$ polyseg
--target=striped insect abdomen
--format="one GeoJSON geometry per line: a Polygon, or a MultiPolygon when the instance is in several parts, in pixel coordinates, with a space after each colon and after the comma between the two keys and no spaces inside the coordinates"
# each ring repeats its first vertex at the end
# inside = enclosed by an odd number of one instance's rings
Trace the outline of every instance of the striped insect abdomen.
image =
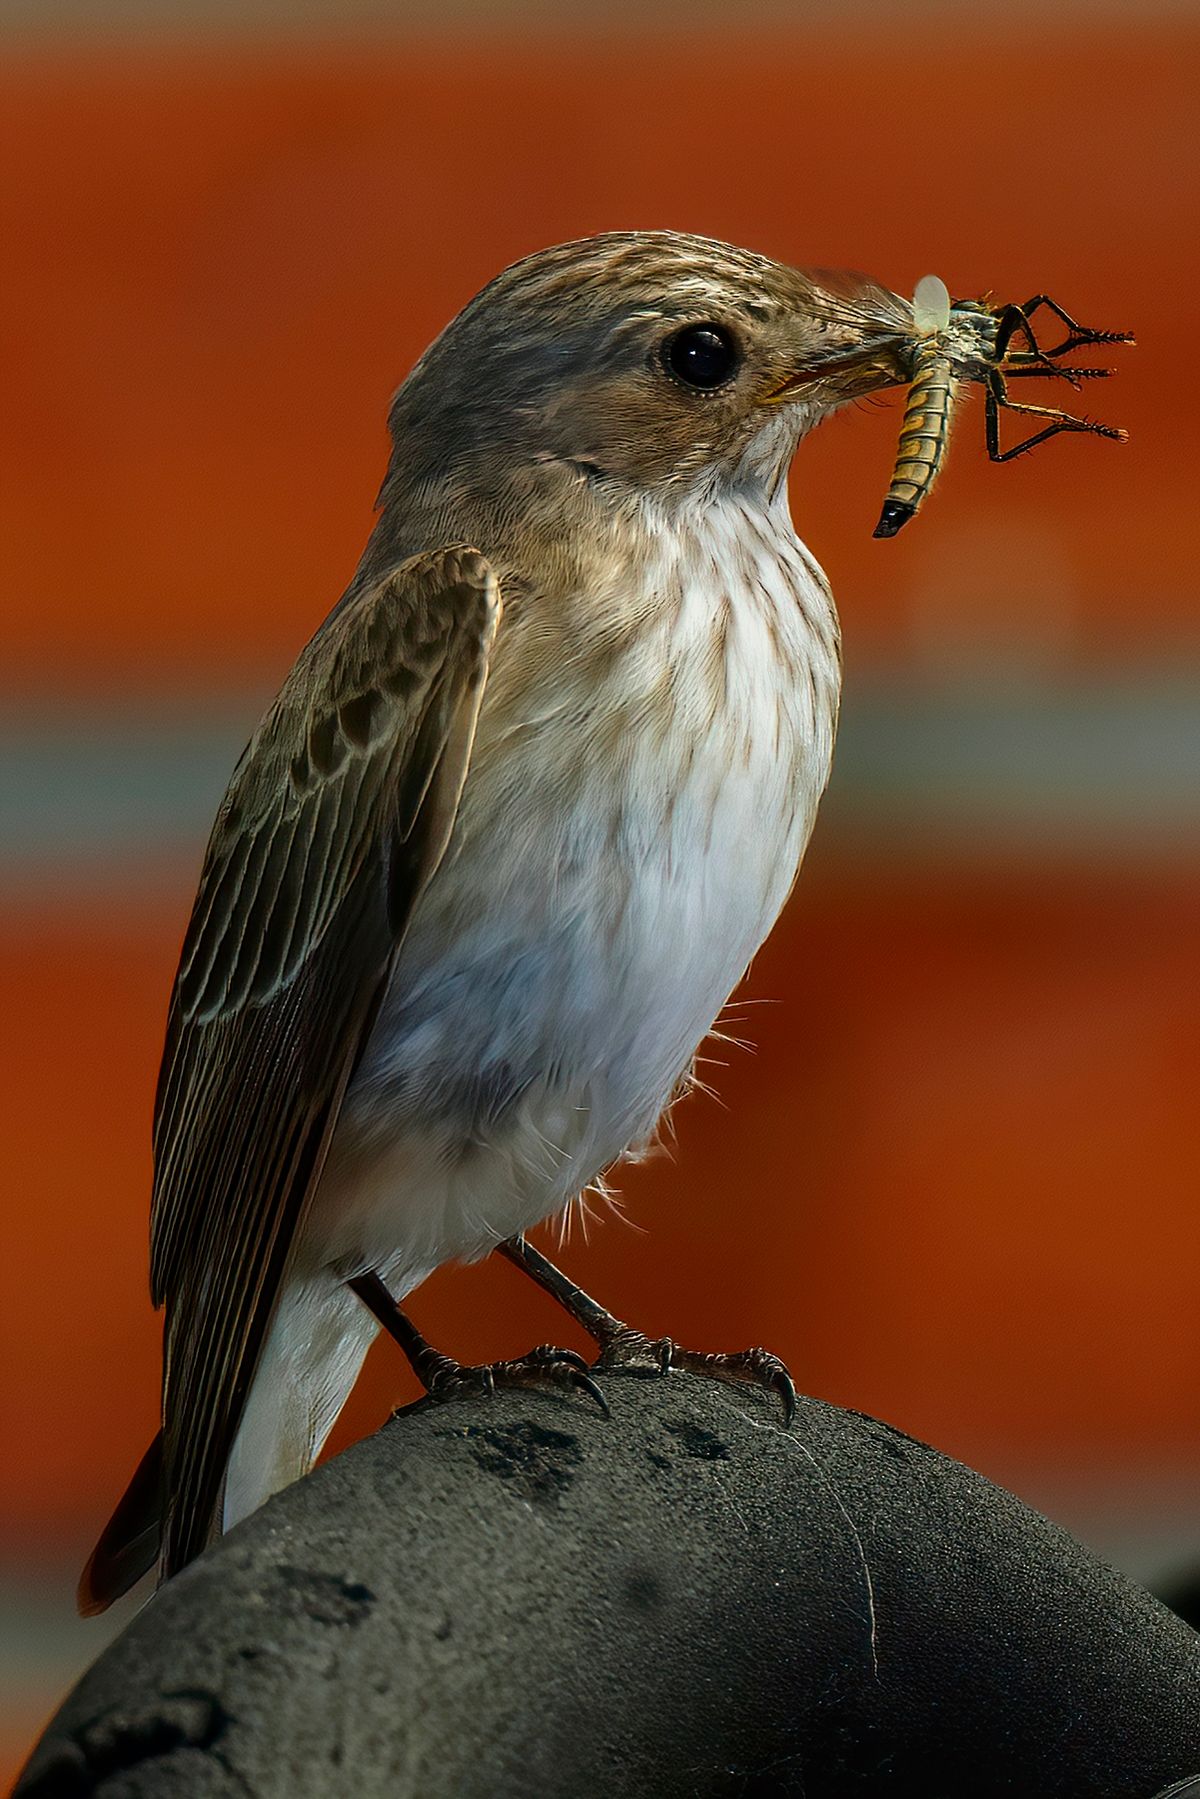
{"type": "Polygon", "coordinates": [[[914,354],[914,372],[908,396],[891,483],[873,536],[880,538],[891,538],[913,517],[930,490],[940,468],[946,449],[955,384],[950,361],[936,336],[919,343],[914,354]]]}

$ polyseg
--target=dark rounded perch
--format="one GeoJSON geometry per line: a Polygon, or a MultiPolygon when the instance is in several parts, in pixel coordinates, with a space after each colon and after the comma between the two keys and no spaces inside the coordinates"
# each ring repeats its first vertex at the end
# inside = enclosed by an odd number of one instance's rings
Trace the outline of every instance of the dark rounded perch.
{"type": "Polygon", "coordinates": [[[364,1799],[669,1799],[675,1796],[906,1794],[928,1799],[999,1794],[1144,1799],[1200,1770],[1200,1637],[1143,1591],[983,1478],[879,1422],[805,1399],[786,1435],[773,1400],[681,1375],[658,1381],[609,1376],[610,1420],[585,1398],[511,1394],[418,1407],[272,1502],[163,1590],[83,1679],[48,1730],[18,1789],[23,1799],[63,1795],[364,1799]]]}

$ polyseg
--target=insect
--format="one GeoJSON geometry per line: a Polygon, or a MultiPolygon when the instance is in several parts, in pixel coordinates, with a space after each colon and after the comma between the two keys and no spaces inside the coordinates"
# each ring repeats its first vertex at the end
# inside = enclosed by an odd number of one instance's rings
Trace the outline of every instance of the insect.
{"type": "Polygon", "coordinates": [[[928,275],[917,284],[913,301],[913,341],[910,353],[911,378],[892,480],[873,536],[891,538],[914,516],[930,491],[944,459],[956,390],[963,381],[975,381],[985,387],[986,444],[991,461],[1008,462],[1062,431],[1090,433],[1118,441],[1127,439],[1124,431],[1056,409],[1017,403],[1008,397],[1007,380],[1016,377],[1060,378],[1079,388],[1084,380],[1108,377],[1113,370],[1065,365],[1059,359],[1084,346],[1133,343],[1133,335],[1093,330],[1080,325],[1051,297],[1040,293],[1024,304],[992,308],[979,301],[952,301],[943,281],[928,275]],[[1000,409],[1044,419],[1046,424],[1013,448],[1000,449],[1000,409]],[[1067,335],[1051,348],[1040,345],[1030,320],[1039,309],[1047,309],[1065,326],[1067,335]]]}

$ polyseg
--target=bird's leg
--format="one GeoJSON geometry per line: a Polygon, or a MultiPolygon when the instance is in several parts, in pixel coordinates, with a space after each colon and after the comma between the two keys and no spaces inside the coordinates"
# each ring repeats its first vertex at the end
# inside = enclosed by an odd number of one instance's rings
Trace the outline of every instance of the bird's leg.
{"type": "Polygon", "coordinates": [[[601,1355],[596,1365],[600,1367],[620,1367],[631,1372],[653,1375],[665,1374],[672,1365],[674,1346],[669,1338],[652,1339],[626,1325],[591,1297],[520,1235],[499,1244],[499,1252],[542,1287],[600,1346],[601,1355]]]}
{"type": "Polygon", "coordinates": [[[764,1387],[779,1394],[787,1423],[791,1422],[797,1399],[791,1376],[781,1360],[760,1347],[725,1353],[707,1353],[683,1349],[667,1337],[653,1339],[625,1324],[583,1291],[542,1254],[531,1247],[521,1235],[499,1245],[500,1252],[552,1296],[600,1346],[601,1354],[593,1365],[599,1371],[618,1369],[646,1376],[663,1376],[674,1368],[739,1384],[764,1387]]]}
{"type": "Polygon", "coordinates": [[[572,1350],[545,1344],[516,1359],[479,1365],[464,1365],[434,1348],[401,1310],[378,1274],[369,1272],[351,1279],[347,1284],[402,1351],[430,1399],[439,1401],[465,1393],[492,1395],[499,1388],[554,1390],[577,1388],[590,1394],[606,1414],[609,1407],[582,1357],[572,1350]]]}

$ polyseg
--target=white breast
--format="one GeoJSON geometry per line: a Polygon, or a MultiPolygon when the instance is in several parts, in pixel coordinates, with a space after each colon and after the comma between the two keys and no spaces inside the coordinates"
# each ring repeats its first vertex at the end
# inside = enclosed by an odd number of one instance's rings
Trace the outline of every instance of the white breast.
{"type": "Polygon", "coordinates": [[[681,597],[676,615],[661,620],[659,651],[671,666],[675,703],[671,724],[640,733],[630,773],[630,809],[643,823],[627,910],[609,964],[612,1021],[608,1066],[628,1071],[618,1090],[620,1130],[633,1140],[651,1130],[670,1092],[772,925],[792,885],[830,768],[838,691],[835,627],[827,593],[793,538],[730,501],[697,518],[693,540],[672,540],[667,553],[676,557],[681,597]]]}
{"type": "Polygon", "coordinates": [[[473,1256],[560,1209],[609,1164],[646,1138],[785,901],[807,841],[832,758],[839,683],[836,619],[824,577],[794,535],[784,504],[755,508],[732,496],[654,533],[637,626],[597,683],[594,668],[565,659],[515,720],[486,708],[452,849],[416,914],[370,1044],[350,1092],[321,1196],[332,1252],[393,1270],[401,1289],[450,1256],[473,1256]]]}

